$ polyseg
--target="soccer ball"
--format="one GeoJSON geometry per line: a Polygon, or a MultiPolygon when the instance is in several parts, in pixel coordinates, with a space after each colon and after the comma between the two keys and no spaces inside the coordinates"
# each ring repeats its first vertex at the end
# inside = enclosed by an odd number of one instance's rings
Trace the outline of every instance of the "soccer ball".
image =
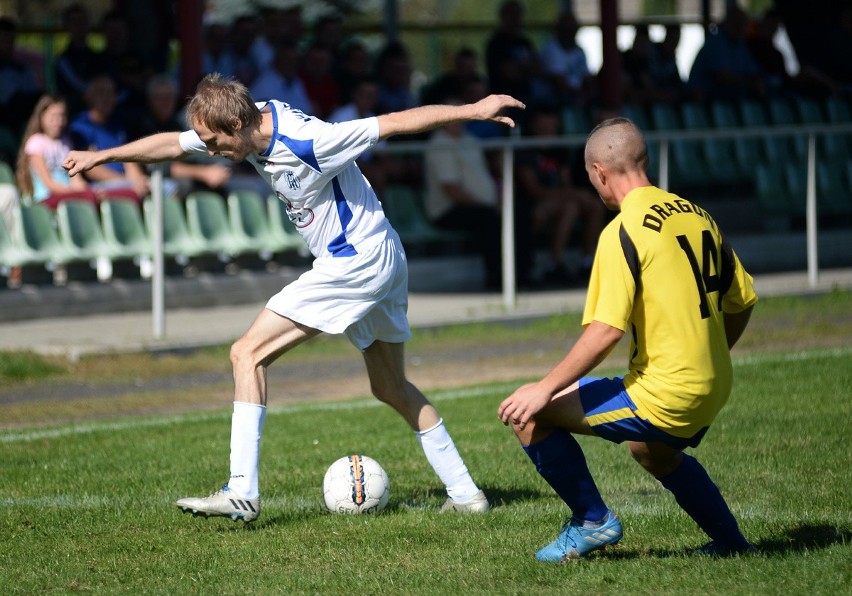
{"type": "Polygon", "coordinates": [[[326,506],[330,512],[352,514],[373,514],[381,512],[388,502],[390,487],[388,475],[379,463],[372,458],[362,455],[351,455],[340,458],[328,468],[323,481],[323,495],[326,506]]]}

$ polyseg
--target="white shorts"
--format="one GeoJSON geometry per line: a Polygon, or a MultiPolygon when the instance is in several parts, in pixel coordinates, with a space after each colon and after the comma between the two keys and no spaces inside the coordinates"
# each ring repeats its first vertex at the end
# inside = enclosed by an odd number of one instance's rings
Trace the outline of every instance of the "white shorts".
{"type": "Polygon", "coordinates": [[[392,343],[406,342],[412,336],[407,318],[408,294],[408,274],[406,256],[397,234],[390,231],[385,240],[366,252],[350,257],[325,257],[314,260],[313,268],[285,287],[268,301],[265,308],[301,324],[332,334],[344,333],[359,350],[364,350],[377,340],[392,343]]]}

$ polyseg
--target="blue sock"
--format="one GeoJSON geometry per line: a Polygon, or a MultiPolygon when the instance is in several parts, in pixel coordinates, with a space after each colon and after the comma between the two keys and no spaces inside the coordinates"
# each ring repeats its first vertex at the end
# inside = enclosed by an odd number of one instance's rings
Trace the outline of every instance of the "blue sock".
{"type": "Polygon", "coordinates": [[[523,447],[539,473],[571,509],[573,518],[577,521],[597,522],[604,519],[609,512],[590,473],[580,445],[570,433],[562,430],[555,430],[543,440],[523,447]]]}
{"type": "Polygon", "coordinates": [[[734,549],[747,548],[749,543],[739,530],[737,522],[720,492],[703,467],[695,458],[684,454],[682,462],[673,472],[659,480],[663,486],[671,492],[680,506],[715,543],[734,549]]]}

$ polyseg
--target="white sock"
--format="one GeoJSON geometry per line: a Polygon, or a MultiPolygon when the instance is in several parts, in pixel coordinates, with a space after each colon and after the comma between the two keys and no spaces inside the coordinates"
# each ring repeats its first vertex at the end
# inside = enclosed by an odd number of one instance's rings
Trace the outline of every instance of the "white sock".
{"type": "Polygon", "coordinates": [[[416,432],[417,437],[429,462],[441,480],[445,484],[449,496],[453,501],[460,502],[469,501],[479,490],[470,475],[466,466],[460,456],[442,420],[430,429],[416,432]]]}
{"type": "Polygon", "coordinates": [[[265,406],[243,402],[234,402],[234,409],[232,417],[232,423],[230,449],[230,477],[227,485],[245,499],[253,499],[259,496],[258,480],[259,476],[259,465],[260,443],[266,412],[265,406]]]}

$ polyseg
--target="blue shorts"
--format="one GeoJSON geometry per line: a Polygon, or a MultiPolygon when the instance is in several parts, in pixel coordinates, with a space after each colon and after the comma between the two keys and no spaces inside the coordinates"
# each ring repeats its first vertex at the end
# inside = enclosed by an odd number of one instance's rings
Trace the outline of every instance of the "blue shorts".
{"type": "Polygon", "coordinates": [[[580,400],[588,421],[595,433],[607,440],[617,443],[625,441],[648,442],[661,442],[678,449],[698,446],[709,427],[703,428],[691,438],[675,437],[654,426],[650,421],[642,419],[636,415],[636,407],[624,388],[623,377],[603,378],[586,377],[580,380],[579,387],[580,400]]]}

